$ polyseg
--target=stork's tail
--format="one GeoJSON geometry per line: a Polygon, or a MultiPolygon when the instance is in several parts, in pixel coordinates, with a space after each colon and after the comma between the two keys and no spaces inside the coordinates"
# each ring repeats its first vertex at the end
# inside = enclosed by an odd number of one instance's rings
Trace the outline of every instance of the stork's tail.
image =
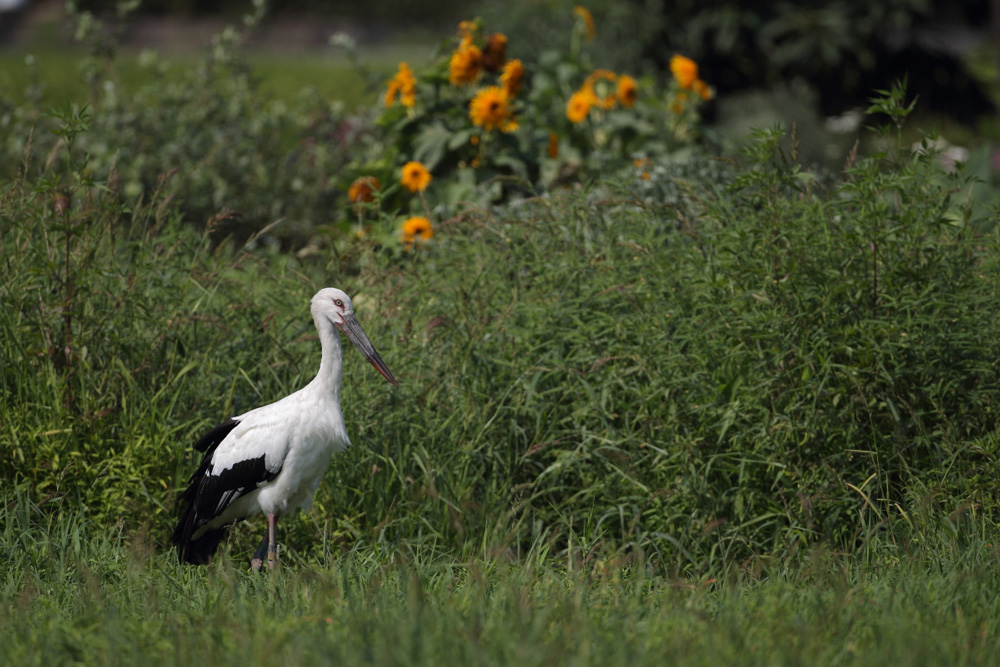
{"type": "MultiPolygon", "coordinates": [[[[205,476],[216,448],[239,423],[236,419],[230,419],[211,430],[194,445],[195,449],[205,453],[198,470],[190,477],[188,488],[180,495],[180,500],[185,506],[171,540],[177,546],[180,563],[208,564],[227,532],[227,526],[206,530],[195,538],[195,534],[205,522],[197,513],[199,491],[204,485],[205,476]]],[[[219,497],[215,497],[213,507],[218,505],[219,497]]]]}
{"type": "Polygon", "coordinates": [[[220,543],[226,537],[228,526],[207,530],[195,539],[193,538],[194,528],[194,514],[192,506],[188,505],[175,530],[172,540],[178,551],[179,562],[200,565],[204,565],[210,562],[220,543]]]}
{"type": "Polygon", "coordinates": [[[173,543],[177,548],[177,558],[182,563],[189,563],[193,565],[207,565],[212,562],[212,558],[229,529],[229,525],[207,530],[196,539],[192,539],[193,530],[193,513],[189,505],[174,531],[173,543]]]}

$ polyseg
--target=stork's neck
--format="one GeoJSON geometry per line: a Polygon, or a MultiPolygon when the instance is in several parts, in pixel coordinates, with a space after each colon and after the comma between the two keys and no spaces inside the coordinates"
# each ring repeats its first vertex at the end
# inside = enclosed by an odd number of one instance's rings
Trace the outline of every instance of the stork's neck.
{"type": "Polygon", "coordinates": [[[319,371],[313,383],[317,385],[321,394],[331,394],[335,400],[339,401],[339,396],[342,374],[342,349],[339,335],[334,324],[324,317],[314,318],[318,330],[322,348],[322,355],[319,371]]]}

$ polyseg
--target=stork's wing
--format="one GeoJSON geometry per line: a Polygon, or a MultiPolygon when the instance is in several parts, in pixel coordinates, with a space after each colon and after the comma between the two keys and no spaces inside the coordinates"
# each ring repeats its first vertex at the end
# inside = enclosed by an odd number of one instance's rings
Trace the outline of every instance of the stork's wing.
{"type": "Polygon", "coordinates": [[[194,447],[205,454],[200,466],[190,479],[188,487],[180,497],[185,506],[173,536],[173,543],[177,545],[181,562],[207,563],[225,534],[227,524],[242,517],[222,517],[223,513],[239,498],[275,478],[281,469],[288,449],[287,436],[277,428],[278,424],[253,411],[238,418],[229,420],[211,430],[194,447]]]}

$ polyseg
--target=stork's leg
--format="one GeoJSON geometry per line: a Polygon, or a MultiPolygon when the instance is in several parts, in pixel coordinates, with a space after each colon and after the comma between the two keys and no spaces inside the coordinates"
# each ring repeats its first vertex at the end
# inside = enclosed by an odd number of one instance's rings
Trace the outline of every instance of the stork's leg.
{"type": "Polygon", "coordinates": [[[268,514],[268,547],[267,556],[269,569],[273,570],[278,563],[278,551],[275,537],[278,514],[268,514]]]}
{"type": "Polygon", "coordinates": [[[256,572],[261,570],[267,552],[270,533],[270,521],[267,529],[266,527],[263,538],[258,547],[251,561],[252,570],[256,572]]]}

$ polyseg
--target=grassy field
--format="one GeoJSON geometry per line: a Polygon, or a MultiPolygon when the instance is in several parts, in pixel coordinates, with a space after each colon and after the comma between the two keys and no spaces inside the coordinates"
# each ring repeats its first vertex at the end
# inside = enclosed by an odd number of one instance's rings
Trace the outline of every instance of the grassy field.
{"type": "MultiPolygon", "coordinates": [[[[361,105],[372,105],[377,101],[378,91],[368,88],[364,77],[342,56],[314,54],[270,54],[247,57],[259,82],[260,90],[267,99],[291,99],[305,89],[312,88],[328,99],[341,101],[350,111],[361,105]]],[[[78,49],[29,49],[0,51],[0,87],[8,101],[18,104],[24,103],[31,85],[41,84],[40,94],[43,105],[57,108],[87,98],[88,84],[81,76],[80,60],[84,53],[78,49]]],[[[156,74],[144,65],[141,52],[129,51],[115,58],[114,77],[126,95],[156,81],[156,74]]],[[[387,80],[400,60],[424,58],[430,50],[430,46],[416,45],[411,47],[381,48],[367,62],[373,72],[384,74],[387,80]]],[[[185,56],[166,54],[163,58],[167,63],[164,74],[168,81],[180,79],[183,70],[193,68],[203,60],[200,54],[185,56]]]]}
{"type": "MultiPolygon", "coordinates": [[[[898,87],[873,102],[891,121],[871,139],[879,152],[856,156],[837,174],[814,173],[797,159],[796,138],[775,127],[758,130],[739,155],[715,155],[691,140],[636,159],[575,129],[561,162],[548,185],[449,161],[446,134],[430,189],[403,199],[394,180],[415,132],[408,110],[381,125],[350,116],[313,97],[296,106],[267,88],[268,70],[222,48],[198,72],[117,95],[91,81],[90,102],[46,114],[37,98],[8,102],[0,195],[0,480],[0,623],[4,664],[242,663],[511,664],[1000,664],[997,546],[1000,535],[1000,343],[995,336],[1000,276],[995,187],[970,172],[946,170],[933,151],[912,151],[901,137],[909,103],[898,87]],[[312,293],[329,284],[352,294],[358,318],[400,383],[392,388],[351,349],[345,356],[343,411],[354,446],[332,462],[311,511],[281,519],[282,567],[267,576],[246,572],[261,522],[239,522],[210,567],[180,567],[170,543],[178,493],[198,462],[190,444],[216,422],[295,391],[316,373],[319,346],[306,308],[312,293]],[[382,198],[359,209],[342,192],[368,168],[383,168],[382,198]],[[401,221],[415,212],[433,217],[434,238],[411,246],[399,238],[401,221]]],[[[521,146],[483,135],[528,166],[521,146]]]]}
{"type": "MultiPolygon", "coordinates": [[[[339,99],[352,108],[360,104],[370,104],[375,101],[375,91],[365,92],[365,82],[349,63],[343,60],[325,59],[319,56],[269,56],[251,59],[255,71],[261,79],[261,88],[270,98],[281,99],[288,98],[311,86],[330,99],[339,99]]],[[[60,107],[87,97],[88,84],[81,78],[79,64],[81,52],[72,50],[45,50],[36,53],[8,52],[0,53],[0,85],[13,102],[22,103],[37,71],[37,81],[43,82],[42,99],[45,106],[60,107]],[[25,63],[29,57],[34,61],[32,67],[25,63]]],[[[116,60],[116,76],[126,93],[154,81],[154,75],[141,65],[139,54],[128,54],[116,60]]],[[[198,55],[187,58],[172,56],[166,72],[168,79],[186,68],[193,67],[202,60],[198,55]]],[[[381,69],[388,71],[393,65],[387,62],[381,69]]]]}
{"type": "Polygon", "coordinates": [[[357,548],[290,564],[269,575],[254,574],[227,558],[207,568],[182,567],[142,535],[124,536],[118,528],[100,528],[73,514],[43,518],[21,498],[2,508],[4,530],[0,543],[5,563],[0,620],[7,633],[2,652],[6,664],[190,664],[193,660],[236,665],[326,663],[409,665],[445,663],[551,665],[661,664],[832,665],[938,664],[945,665],[997,664],[1000,647],[1000,587],[996,547],[976,535],[942,532],[909,553],[877,548],[865,560],[817,549],[795,569],[780,563],[725,570],[686,580],[657,576],[637,557],[577,561],[534,552],[519,560],[429,558],[421,548],[357,548]]]}
{"type": "MultiPolygon", "coordinates": [[[[101,36],[94,39],[82,36],[88,32],[78,26],[91,22],[76,22],[55,10],[25,29],[16,43],[0,49],[0,99],[17,104],[25,103],[28,97],[39,96],[43,106],[59,108],[88,99],[91,85],[84,74],[93,64],[92,54],[112,68],[104,80],[113,82],[125,96],[162,81],[182,81],[185,72],[199,67],[213,48],[213,39],[200,24],[192,23],[190,34],[185,34],[182,27],[173,27],[173,38],[162,44],[143,45],[134,43],[120,45],[101,36]],[[114,56],[106,58],[108,46],[113,46],[114,56]]],[[[293,44],[277,49],[271,44],[265,47],[255,46],[245,58],[258,82],[259,88],[267,100],[289,100],[312,87],[325,99],[341,101],[348,109],[375,103],[379,93],[352,63],[343,49],[335,47],[306,49],[293,44]]],[[[401,60],[419,61],[427,57],[433,49],[436,40],[426,28],[386,36],[383,41],[363,44],[357,47],[357,54],[382,85],[401,60]]],[[[105,14],[103,29],[107,35],[117,30],[117,23],[105,14]]],[[[233,16],[230,25],[239,28],[243,20],[233,16]]]]}

